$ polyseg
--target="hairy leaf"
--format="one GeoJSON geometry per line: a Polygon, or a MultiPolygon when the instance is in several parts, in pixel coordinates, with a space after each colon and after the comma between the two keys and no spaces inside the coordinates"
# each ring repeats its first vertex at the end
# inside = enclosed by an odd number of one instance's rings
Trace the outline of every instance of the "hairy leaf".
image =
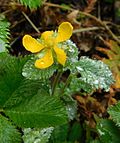
{"type": "Polygon", "coordinates": [[[17,129],[16,130],[15,126],[12,125],[11,122],[9,122],[6,118],[1,115],[0,116],[0,142],[3,143],[21,143],[21,136],[17,129]]]}
{"type": "Polygon", "coordinates": [[[37,94],[35,93],[41,92],[41,94],[49,94],[49,90],[47,86],[47,83],[45,83],[38,81],[27,80],[23,80],[21,83],[16,89],[10,96],[8,100],[5,102],[4,107],[5,108],[9,108],[15,106],[17,106],[22,103],[27,102],[25,101],[30,99],[35,95],[37,94]]]}
{"type": "Polygon", "coordinates": [[[41,80],[45,80],[51,77],[55,71],[56,71],[57,67],[56,65],[52,65],[52,66],[45,69],[39,69],[34,66],[35,60],[37,59],[33,59],[33,58],[27,62],[24,67],[22,73],[22,75],[28,79],[38,80],[36,79],[40,80],[43,79],[41,80]]]}
{"type": "Polygon", "coordinates": [[[44,94],[40,90],[35,96],[30,99],[27,100],[23,103],[16,107],[9,109],[8,109],[5,111],[6,115],[10,117],[10,119],[14,121],[18,126],[23,127],[27,127],[25,128],[31,127],[31,128],[33,127],[38,128],[38,127],[42,128],[50,126],[55,126],[60,124],[64,124],[67,120],[66,110],[64,106],[60,100],[60,99],[56,97],[52,97],[45,94],[48,94],[44,92],[44,94]]]}
{"type": "Polygon", "coordinates": [[[91,93],[94,89],[90,84],[82,80],[80,79],[82,78],[78,78],[74,76],[73,77],[69,86],[69,87],[66,92],[68,93],[66,94],[72,94],[82,91],[82,90],[86,93],[91,93]]]}
{"type": "Polygon", "coordinates": [[[5,19],[4,15],[0,15],[0,53],[3,52],[7,51],[6,50],[6,47],[9,47],[8,42],[9,44],[8,40],[10,33],[9,34],[9,29],[10,23],[5,19]]]}
{"type": "Polygon", "coordinates": [[[108,112],[112,118],[115,123],[119,126],[120,126],[120,100],[116,105],[112,106],[111,105],[108,109],[108,112]]]}
{"type": "Polygon", "coordinates": [[[26,61],[26,59],[22,58],[24,59],[13,57],[11,56],[6,53],[1,53],[0,56],[0,107],[3,107],[6,101],[10,98],[12,94],[20,85],[23,80],[23,78],[21,74],[22,70],[22,68],[24,64],[26,61]]]}
{"type": "Polygon", "coordinates": [[[120,142],[120,138],[119,135],[120,137],[120,132],[119,127],[118,129],[116,125],[115,127],[115,123],[113,121],[105,119],[100,120],[97,124],[97,128],[96,126],[98,132],[100,136],[99,138],[101,143],[119,143],[120,142]]]}
{"type": "Polygon", "coordinates": [[[76,64],[78,60],[78,54],[79,54],[77,46],[75,45],[76,44],[71,41],[72,40],[67,40],[69,41],[64,42],[62,46],[64,46],[64,50],[65,48],[67,53],[67,57],[68,57],[65,65],[64,70],[65,71],[69,69],[72,73],[75,73],[76,71],[75,66],[76,68],[76,64]]]}
{"type": "Polygon", "coordinates": [[[19,2],[26,6],[30,7],[32,10],[32,8],[36,8],[40,6],[41,6],[44,1],[45,0],[18,0],[19,2]]]}
{"type": "Polygon", "coordinates": [[[48,127],[50,128],[37,129],[25,128],[23,131],[24,133],[23,137],[24,143],[47,143],[49,139],[54,128],[52,127],[48,127]]]}
{"type": "Polygon", "coordinates": [[[111,84],[113,84],[114,80],[111,72],[107,65],[100,61],[90,59],[86,57],[81,57],[78,63],[77,64],[76,69],[81,76],[79,79],[84,82],[90,85],[93,89],[97,89],[102,88],[100,89],[105,89],[105,91],[108,91],[110,87],[111,84]]]}

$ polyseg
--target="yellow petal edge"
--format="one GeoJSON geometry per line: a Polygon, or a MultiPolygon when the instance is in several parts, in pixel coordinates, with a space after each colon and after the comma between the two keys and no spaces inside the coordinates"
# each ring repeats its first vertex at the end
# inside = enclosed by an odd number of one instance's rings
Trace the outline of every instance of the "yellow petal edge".
{"type": "Polygon", "coordinates": [[[36,60],[35,64],[35,68],[36,67],[40,69],[42,69],[50,67],[53,63],[53,59],[51,50],[48,50],[43,58],[36,60]]]}
{"type": "Polygon", "coordinates": [[[64,22],[61,24],[60,25],[58,28],[58,36],[56,38],[57,43],[58,42],[62,42],[67,40],[70,39],[71,35],[72,37],[73,27],[71,24],[72,23],[67,22],[64,22]]]}
{"type": "Polygon", "coordinates": [[[67,58],[66,54],[63,49],[61,49],[57,47],[55,47],[54,50],[56,54],[57,58],[57,60],[60,64],[64,66],[67,58]]]}
{"type": "Polygon", "coordinates": [[[22,40],[23,45],[25,48],[27,50],[33,53],[36,53],[40,51],[45,47],[34,38],[29,35],[25,35],[22,40]]]}

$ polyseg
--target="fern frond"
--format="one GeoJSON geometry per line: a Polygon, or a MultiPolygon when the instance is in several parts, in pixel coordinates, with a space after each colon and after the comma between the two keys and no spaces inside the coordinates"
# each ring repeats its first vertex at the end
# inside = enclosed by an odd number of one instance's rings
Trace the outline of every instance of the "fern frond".
{"type": "Polygon", "coordinates": [[[36,8],[35,9],[40,6],[41,6],[44,1],[45,0],[18,0],[20,3],[26,6],[27,6],[32,9],[32,8],[36,8]]]}
{"type": "Polygon", "coordinates": [[[9,41],[8,41],[10,33],[9,34],[9,29],[10,23],[5,19],[4,15],[0,15],[0,53],[3,52],[7,51],[6,50],[6,47],[9,47],[9,41]]]}

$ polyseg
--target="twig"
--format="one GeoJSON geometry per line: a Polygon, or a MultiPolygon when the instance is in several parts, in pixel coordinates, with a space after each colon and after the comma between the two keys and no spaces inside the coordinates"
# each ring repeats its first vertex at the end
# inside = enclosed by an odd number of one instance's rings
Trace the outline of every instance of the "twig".
{"type": "Polygon", "coordinates": [[[22,10],[22,13],[24,16],[28,21],[38,34],[39,33],[41,32],[39,30],[34,24],[24,12],[22,10]]]}
{"type": "Polygon", "coordinates": [[[73,33],[73,34],[82,32],[91,31],[97,30],[103,28],[101,27],[86,27],[88,28],[83,28],[74,30],[73,33]]]}

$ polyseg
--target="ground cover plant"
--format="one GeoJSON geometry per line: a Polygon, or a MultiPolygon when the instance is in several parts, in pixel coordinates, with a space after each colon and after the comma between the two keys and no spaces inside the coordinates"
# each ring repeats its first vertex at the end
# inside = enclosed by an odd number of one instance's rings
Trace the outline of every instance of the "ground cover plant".
{"type": "Polygon", "coordinates": [[[120,17],[119,1],[106,0],[102,1],[98,0],[80,0],[82,1],[72,0],[67,1],[59,0],[60,1],[52,0],[48,1],[44,0],[15,0],[7,1],[0,1],[0,143],[120,143],[120,103],[119,99],[120,79],[120,29],[119,31],[120,17]]]}

